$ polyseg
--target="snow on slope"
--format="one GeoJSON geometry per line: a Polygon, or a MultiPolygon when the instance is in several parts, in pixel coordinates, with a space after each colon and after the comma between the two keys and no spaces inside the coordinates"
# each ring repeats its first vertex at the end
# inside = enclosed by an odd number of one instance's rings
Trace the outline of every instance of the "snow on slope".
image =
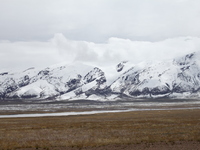
{"type": "Polygon", "coordinates": [[[112,91],[116,93],[123,93],[130,96],[154,97],[161,96],[168,96],[173,93],[194,92],[199,91],[200,85],[200,67],[198,62],[199,54],[189,54],[184,57],[172,60],[165,61],[161,62],[144,62],[137,65],[126,72],[117,79],[111,86],[112,91]]]}
{"type": "Polygon", "coordinates": [[[131,61],[123,61],[121,62],[115,66],[104,66],[98,67],[104,72],[106,77],[107,85],[111,85],[117,78],[125,72],[129,70],[131,68],[135,66],[135,64],[131,61]]]}
{"type": "Polygon", "coordinates": [[[1,98],[46,98],[53,97],[65,94],[70,92],[82,86],[84,92],[91,89],[89,88],[100,89],[106,87],[105,80],[106,82],[104,75],[101,70],[95,67],[86,65],[79,63],[75,63],[70,65],[61,65],[63,66],[57,65],[51,66],[42,70],[37,70],[32,68],[19,73],[2,73],[0,76],[0,83],[1,87],[0,90],[0,94],[1,98]]]}
{"type": "Polygon", "coordinates": [[[58,95],[58,93],[59,92],[55,91],[55,87],[51,84],[50,84],[45,80],[39,80],[35,82],[28,85],[24,87],[19,88],[18,90],[10,94],[9,97],[14,97],[31,98],[45,98],[43,99],[50,97],[55,96],[53,95],[58,95]]]}
{"type": "Polygon", "coordinates": [[[172,60],[160,61],[154,61],[142,62],[138,64],[134,64],[130,61],[123,61],[115,66],[108,66],[103,68],[87,65],[80,63],[54,65],[41,70],[41,69],[30,68],[20,72],[4,72],[0,73],[0,98],[3,99],[14,98],[25,99],[32,98],[43,99],[50,98],[48,99],[66,100],[64,99],[73,100],[82,99],[105,100],[116,100],[123,96],[126,96],[138,98],[144,98],[169,97],[176,98],[181,97],[181,98],[190,96],[195,97],[199,97],[200,89],[200,52],[195,52],[182,57],[176,58],[172,60]]]}

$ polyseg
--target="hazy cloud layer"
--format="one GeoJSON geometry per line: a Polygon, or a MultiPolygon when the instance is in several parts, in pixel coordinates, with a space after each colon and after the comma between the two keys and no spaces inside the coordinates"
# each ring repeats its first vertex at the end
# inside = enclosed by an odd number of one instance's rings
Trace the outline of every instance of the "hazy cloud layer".
{"type": "Polygon", "coordinates": [[[95,42],[106,42],[107,39],[111,37],[125,38],[135,40],[156,41],[179,36],[200,36],[200,8],[199,10],[200,0],[94,0],[26,0],[0,0],[1,3],[0,8],[0,40],[22,41],[39,40],[47,40],[53,37],[54,33],[62,33],[67,39],[76,40],[81,40],[95,42]]]}
{"type": "Polygon", "coordinates": [[[108,66],[124,60],[130,60],[136,63],[147,60],[164,59],[168,59],[188,53],[200,50],[200,8],[200,0],[94,0],[16,0],[0,0],[0,70],[4,70],[10,68],[23,68],[35,66],[38,67],[45,67],[52,64],[59,63],[64,61],[68,63],[76,61],[80,61],[91,64],[103,66],[108,66]]]}
{"type": "Polygon", "coordinates": [[[0,58],[1,69],[14,68],[22,68],[24,69],[28,67],[46,67],[53,64],[62,62],[71,63],[78,61],[86,63],[86,64],[102,66],[116,65],[118,63],[122,61],[127,60],[137,63],[141,62],[141,61],[169,59],[200,50],[200,38],[194,37],[183,37],[168,39],[161,41],[156,42],[142,41],[132,41],[128,39],[110,38],[106,43],[102,44],[98,44],[90,42],[82,41],[75,41],[69,40],[62,34],[55,34],[55,36],[47,42],[7,42],[9,41],[0,42],[1,54],[0,52],[1,60],[0,58]]]}

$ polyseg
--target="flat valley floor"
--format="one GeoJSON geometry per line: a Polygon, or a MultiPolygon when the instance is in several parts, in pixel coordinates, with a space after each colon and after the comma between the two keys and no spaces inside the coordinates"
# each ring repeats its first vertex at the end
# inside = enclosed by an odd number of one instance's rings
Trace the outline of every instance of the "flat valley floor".
{"type": "Polygon", "coordinates": [[[14,118],[0,118],[0,150],[36,150],[34,149],[43,150],[117,150],[142,150],[146,149],[151,150],[186,150],[190,149],[195,150],[200,150],[200,109],[194,109],[172,110],[160,110],[140,111],[113,113],[108,113],[88,115],[54,117],[14,118]]]}

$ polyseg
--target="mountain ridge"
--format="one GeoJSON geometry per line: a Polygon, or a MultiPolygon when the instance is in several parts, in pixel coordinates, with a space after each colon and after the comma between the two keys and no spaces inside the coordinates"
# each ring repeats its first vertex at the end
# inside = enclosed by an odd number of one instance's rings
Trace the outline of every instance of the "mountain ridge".
{"type": "Polygon", "coordinates": [[[102,100],[117,100],[124,96],[135,98],[156,98],[160,97],[177,98],[187,98],[189,97],[200,98],[200,63],[199,59],[200,53],[196,52],[181,57],[170,60],[142,62],[138,64],[134,64],[129,61],[122,61],[114,67],[116,67],[112,81],[108,83],[106,75],[102,68],[95,66],[91,66],[80,63],[55,65],[39,70],[32,67],[18,73],[6,72],[0,73],[0,99],[44,99],[67,100],[85,99],[102,100]]]}

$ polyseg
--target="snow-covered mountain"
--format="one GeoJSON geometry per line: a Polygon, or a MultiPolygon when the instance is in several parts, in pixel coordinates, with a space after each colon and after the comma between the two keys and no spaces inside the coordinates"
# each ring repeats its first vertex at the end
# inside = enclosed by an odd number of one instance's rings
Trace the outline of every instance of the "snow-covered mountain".
{"type": "MultiPolygon", "coordinates": [[[[80,63],[76,63],[72,65],[60,65],[62,66],[57,65],[46,68],[42,70],[38,70],[34,68],[30,68],[22,72],[12,73],[6,72],[0,73],[0,95],[1,99],[18,98],[22,98],[26,99],[30,98],[41,99],[61,97],[65,97],[73,92],[74,96],[82,94],[83,92],[88,95],[90,95],[90,91],[93,92],[103,89],[106,85],[106,80],[103,72],[99,68],[90,66],[84,65],[80,63]]],[[[70,96],[67,97],[70,98],[70,96]]]]}
{"type": "Polygon", "coordinates": [[[4,72],[0,73],[0,99],[55,99],[59,100],[74,99],[97,99],[101,100],[112,99],[117,99],[122,96],[125,96],[137,98],[152,98],[159,97],[182,98],[191,97],[200,98],[200,53],[193,53],[182,57],[171,60],[163,61],[142,62],[138,64],[134,64],[129,61],[124,61],[112,67],[116,67],[115,71],[113,71],[112,83],[109,76],[109,82],[107,82],[106,73],[103,68],[85,65],[80,63],[75,63],[71,65],[66,65],[66,64],[51,66],[47,68],[40,70],[34,68],[30,68],[24,71],[18,72],[4,72]]]}
{"type": "Polygon", "coordinates": [[[143,62],[134,66],[127,71],[122,74],[110,87],[113,93],[122,93],[129,96],[136,97],[177,97],[181,97],[195,95],[199,98],[200,82],[200,64],[198,59],[200,55],[195,53],[193,53],[183,57],[172,60],[165,61],[161,62],[143,62]]]}

